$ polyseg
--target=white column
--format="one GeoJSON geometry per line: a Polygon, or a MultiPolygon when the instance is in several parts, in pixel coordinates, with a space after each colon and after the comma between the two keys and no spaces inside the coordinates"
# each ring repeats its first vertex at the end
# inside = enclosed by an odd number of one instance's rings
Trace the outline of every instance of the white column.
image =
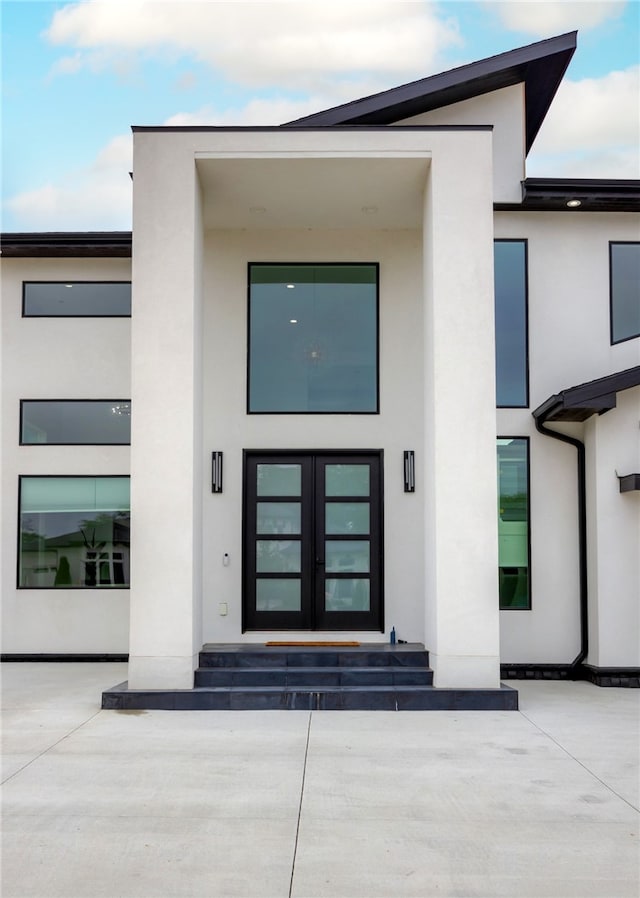
{"type": "Polygon", "coordinates": [[[425,349],[425,485],[426,645],[430,652],[436,687],[499,687],[499,628],[494,339],[493,232],[491,134],[487,131],[452,135],[435,145],[425,197],[424,233],[425,349]]]}
{"type": "Polygon", "coordinates": [[[131,688],[190,688],[193,684],[193,672],[201,637],[201,510],[202,506],[201,393],[201,308],[200,285],[202,233],[199,189],[193,154],[186,135],[136,133],[134,145],[133,288],[132,304],[131,587],[129,684],[131,688]]]}
{"type": "Polygon", "coordinates": [[[640,494],[636,491],[620,494],[617,474],[637,473],[640,469],[640,387],[617,393],[617,407],[603,415],[590,418],[585,427],[587,490],[588,578],[589,590],[589,644],[588,663],[601,667],[640,667],[640,611],[638,600],[640,593],[640,494]]]}

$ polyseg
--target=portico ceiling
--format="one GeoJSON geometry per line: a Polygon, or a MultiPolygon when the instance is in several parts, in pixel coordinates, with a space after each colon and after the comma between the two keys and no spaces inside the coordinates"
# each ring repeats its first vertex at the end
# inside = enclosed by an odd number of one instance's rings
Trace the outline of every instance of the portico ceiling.
{"type": "Polygon", "coordinates": [[[350,228],[401,229],[422,227],[423,199],[429,161],[427,157],[383,157],[233,158],[198,158],[196,164],[203,195],[204,226],[208,229],[273,229],[278,228],[345,229],[350,228]]]}

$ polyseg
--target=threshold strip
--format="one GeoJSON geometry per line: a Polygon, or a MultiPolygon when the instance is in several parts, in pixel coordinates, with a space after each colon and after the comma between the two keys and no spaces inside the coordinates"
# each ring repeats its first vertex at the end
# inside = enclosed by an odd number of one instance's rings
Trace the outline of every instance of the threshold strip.
{"type": "Polygon", "coordinates": [[[310,711],[307,731],[301,788],[300,800],[299,805],[292,863],[292,867],[288,897],[291,898],[293,890],[293,886],[299,834],[302,807],[306,774],[307,761],[310,738],[310,731],[312,716],[312,712],[310,711]]]}

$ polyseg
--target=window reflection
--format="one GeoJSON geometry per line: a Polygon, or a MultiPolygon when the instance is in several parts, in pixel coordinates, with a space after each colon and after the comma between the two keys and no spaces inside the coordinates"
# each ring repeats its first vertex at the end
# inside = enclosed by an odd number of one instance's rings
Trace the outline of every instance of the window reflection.
{"type": "Polygon", "coordinates": [[[19,588],[87,588],[129,586],[130,548],[129,478],[23,477],[21,483],[20,543],[19,548],[19,588]]]}

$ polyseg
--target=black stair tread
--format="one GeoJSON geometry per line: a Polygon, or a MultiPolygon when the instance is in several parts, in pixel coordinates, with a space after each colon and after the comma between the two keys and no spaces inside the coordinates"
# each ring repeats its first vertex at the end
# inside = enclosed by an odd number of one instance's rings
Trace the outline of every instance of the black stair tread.
{"type": "Polygon", "coordinates": [[[423,643],[367,643],[361,642],[358,646],[336,644],[332,645],[321,645],[310,643],[302,645],[266,645],[262,643],[248,643],[234,644],[226,643],[218,644],[208,643],[203,646],[200,653],[211,654],[222,654],[271,653],[284,652],[293,654],[311,652],[349,652],[360,653],[364,652],[403,653],[411,651],[426,651],[423,643]]]}
{"type": "MultiPolygon", "coordinates": [[[[298,693],[312,693],[369,692],[383,692],[387,693],[432,691],[437,693],[499,691],[503,687],[482,689],[467,687],[436,687],[427,684],[415,685],[365,685],[331,686],[228,686],[211,687],[207,686],[197,686],[192,690],[173,690],[177,691],[185,691],[221,693],[298,693]]],[[[152,692],[155,690],[138,690],[144,692],[152,692]]]]}
{"type": "Polygon", "coordinates": [[[277,670],[286,673],[298,672],[311,673],[343,673],[347,671],[365,672],[396,671],[400,672],[422,670],[432,670],[427,664],[404,664],[400,666],[390,665],[357,666],[351,667],[346,664],[308,667],[303,664],[296,667],[291,664],[280,664],[275,667],[257,667],[205,667],[196,667],[196,673],[203,671],[208,673],[213,670],[220,671],[240,670],[245,674],[248,670],[252,673],[272,673],[277,670]]]}

